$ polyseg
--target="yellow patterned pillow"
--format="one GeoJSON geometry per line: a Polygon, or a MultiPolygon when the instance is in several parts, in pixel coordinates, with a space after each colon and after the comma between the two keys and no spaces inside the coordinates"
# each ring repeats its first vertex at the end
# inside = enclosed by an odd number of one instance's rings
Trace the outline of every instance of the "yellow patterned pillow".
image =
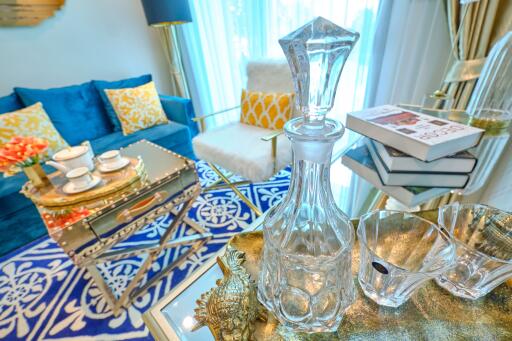
{"type": "Polygon", "coordinates": [[[123,134],[126,135],[160,124],[164,124],[169,122],[162,107],[154,82],[150,82],[139,87],[119,89],[106,89],[105,92],[115,111],[121,123],[123,134]]]}
{"type": "Polygon", "coordinates": [[[243,90],[242,89],[241,104],[241,115],[240,122],[269,129],[277,130],[282,129],[285,123],[291,118],[293,102],[293,93],[267,93],[243,90]]]}
{"type": "Polygon", "coordinates": [[[48,153],[51,156],[56,152],[69,146],[56,129],[50,120],[41,103],[39,102],[22,109],[8,113],[0,114],[0,145],[8,142],[13,136],[32,136],[48,140],[49,144],[48,153]]]}

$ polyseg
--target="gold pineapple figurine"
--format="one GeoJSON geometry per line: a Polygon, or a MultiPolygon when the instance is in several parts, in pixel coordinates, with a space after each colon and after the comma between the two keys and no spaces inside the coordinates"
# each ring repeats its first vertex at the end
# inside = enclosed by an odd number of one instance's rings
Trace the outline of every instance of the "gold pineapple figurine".
{"type": "Polygon", "coordinates": [[[216,281],[216,287],[203,294],[197,302],[198,307],[195,310],[195,318],[198,322],[193,329],[194,331],[204,326],[208,326],[216,341],[243,341],[254,340],[254,324],[256,319],[260,318],[264,319],[264,310],[257,299],[255,282],[251,279],[249,274],[242,265],[245,260],[245,254],[228,245],[225,254],[217,259],[217,261],[225,277],[216,281]]]}

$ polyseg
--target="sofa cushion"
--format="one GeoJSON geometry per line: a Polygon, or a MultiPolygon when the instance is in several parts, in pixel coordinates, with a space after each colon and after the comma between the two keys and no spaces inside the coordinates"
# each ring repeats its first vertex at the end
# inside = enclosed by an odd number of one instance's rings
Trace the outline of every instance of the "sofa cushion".
{"type": "Polygon", "coordinates": [[[31,105],[37,102],[42,102],[45,109],[56,128],[70,145],[75,145],[87,140],[92,140],[112,132],[112,127],[102,103],[100,97],[91,81],[83,84],[45,90],[39,89],[15,88],[15,91],[19,96],[25,105],[31,105]]]}
{"type": "Polygon", "coordinates": [[[195,116],[194,108],[190,99],[166,95],[160,95],[162,106],[169,120],[180,123],[186,125],[190,129],[191,137],[195,137],[199,133],[198,124],[192,119],[196,117],[195,116]]]}
{"type": "Polygon", "coordinates": [[[12,94],[2,97],[0,97],[0,114],[17,110],[23,108],[23,104],[22,103],[19,99],[17,95],[13,92],[12,94]]]}
{"type": "Polygon", "coordinates": [[[121,131],[121,125],[119,120],[104,90],[107,89],[114,89],[131,88],[143,85],[152,81],[152,76],[149,74],[137,77],[115,81],[110,81],[94,80],[92,81],[99,94],[102,101],[106,110],[108,116],[114,128],[114,131],[121,131]]]}
{"type": "Polygon", "coordinates": [[[169,121],[164,111],[158,94],[154,82],[153,81],[137,87],[120,89],[106,89],[104,90],[112,105],[122,126],[122,130],[125,136],[140,130],[146,129],[156,125],[168,123],[169,121]]]}
{"type": "Polygon", "coordinates": [[[147,129],[141,130],[127,136],[124,136],[122,132],[120,131],[112,133],[90,142],[96,155],[112,149],[118,149],[143,139],[153,142],[182,155],[193,158],[192,149],[190,139],[190,133],[188,127],[178,123],[171,122],[166,124],[155,126],[147,129]]]}
{"type": "Polygon", "coordinates": [[[49,118],[41,103],[37,102],[36,104],[8,113],[0,114],[0,144],[7,143],[13,138],[17,136],[32,136],[49,141],[47,153],[51,156],[58,151],[69,146],[56,129],[49,118]]]}

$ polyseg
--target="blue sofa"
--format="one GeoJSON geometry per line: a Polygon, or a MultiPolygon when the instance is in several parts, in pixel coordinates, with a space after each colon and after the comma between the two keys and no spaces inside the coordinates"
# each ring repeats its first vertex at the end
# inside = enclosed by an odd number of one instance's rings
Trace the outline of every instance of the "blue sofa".
{"type": "MultiPolygon", "coordinates": [[[[117,149],[142,139],[146,139],[187,157],[195,160],[191,140],[198,132],[197,124],[193,122],[194,112],[190,99],[161,95],[160,99],[164,110],[171,123],[159,125],[124,136],[114,111],[103,91],[103,89],[133,87],[152,81],[150,74],[139,77],[114,82],[100,81],[91,81],[78,85],[45,90],[37,89],[15,88],[13,93],[0,99],[0,114],[16,110],[40,101],[59,132],[70,145],[75,145],[89,139],[96,155],[111,149],[117,149]]],[[[34,205],[18,191],[27,180],[23,172],[7,178],[0,176],[0,256],[45,234],[46,230],[34,205]]],[[[56,171],[50,167],[44,166],[47,173],[56,171]]]]}

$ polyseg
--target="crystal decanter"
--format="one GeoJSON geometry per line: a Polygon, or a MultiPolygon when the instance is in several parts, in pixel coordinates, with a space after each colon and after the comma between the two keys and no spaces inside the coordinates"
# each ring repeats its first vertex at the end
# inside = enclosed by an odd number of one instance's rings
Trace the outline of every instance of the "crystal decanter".
{"type": "Polygon", "coordinates": [[[335,205],[330,186],[330,161],[334,144],[342,135],[345,127],[339,122],[325,117],[332,108],[339,78],[346,60],[360,35],[344,29],[323,18],[319,17],[279,40],[291,68],[296,95],[295,103],[302,116],[291,120],[285,125],[285,131],[292,144],[293,154],[293,166],[290,186],[286,196],[281,203],[269,211],[264,222],[264,247],[261,272],[258,283],[258,297],[261,303],[274,314],[284,327],[300,332],[329,332],[337,329],[347,308],[353,303],[355,296],[351,267],[351,252],[354,241],[353,227],[348,217],[335,205]]]}

